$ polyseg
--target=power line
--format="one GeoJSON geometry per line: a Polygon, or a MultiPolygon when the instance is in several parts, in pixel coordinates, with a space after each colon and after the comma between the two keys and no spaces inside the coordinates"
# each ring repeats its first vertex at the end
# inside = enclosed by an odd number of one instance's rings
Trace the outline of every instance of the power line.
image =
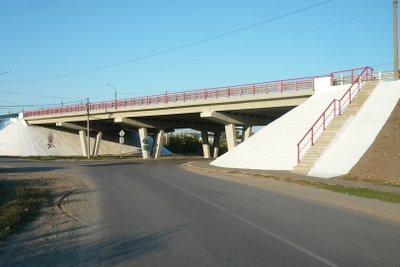
{"type": "Polygon", "coordinates": [[[79,75],[92,72],[98,71],[123,65],[155,57],[191,47],[198,45],[218,39],[241,32],[246,31],[259,26],[275,21],[318,7],[326,4],[334,0],[325,0],[312,5],[283,14],[275,17],[242,27],[203,39],[196,41],[172,48],[153,53],[146,55],[123,61],[111,64],[80,71],[65,74],[50,76],[42,78],[16,81],[4,82],[0,82],[0,84],[9,84],[24,83],[40,81],[62,78],[79,75]]]}

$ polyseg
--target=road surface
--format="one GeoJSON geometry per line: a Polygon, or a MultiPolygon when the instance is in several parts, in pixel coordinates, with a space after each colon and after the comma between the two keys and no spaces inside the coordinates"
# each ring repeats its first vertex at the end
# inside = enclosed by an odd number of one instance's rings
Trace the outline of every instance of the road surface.
{"type": "MultiPolygon", "coordinates": [[[[76,257],[69,257],[67,262],[57,262],[63,266],[278,266],[400,266],[400,224],[342,208],[290,195],[193,173],[178,165],[178,160],[137,161],[58,162],[25,162],[28,166],[63,168],[66,172],[78,174],[89,179],[95,190],[100,217],[90,238],[77,237],[75,246],[83,251],[76,257]]],[[[66,255],[74,250],[70,248],[62,253],[66,255]]]]}

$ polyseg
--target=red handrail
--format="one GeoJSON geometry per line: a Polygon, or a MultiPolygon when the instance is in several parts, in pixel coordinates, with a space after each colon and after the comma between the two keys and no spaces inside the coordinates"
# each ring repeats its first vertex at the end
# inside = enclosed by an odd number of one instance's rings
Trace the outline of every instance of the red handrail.
{"type": "MultiPolygon", "coordinates": [[[[307,77],[303,78],[299,78],[275,81],[257,83],[222,87],[173,93],[133,98],[108,101],[91,103],[89,106],[90,111],[105,110],[112,108],[116,110],[121,108],[148,105],[163,104],[201,100],[206,100],[212,98],[223,98],[236,97],[261,94],[278,93],[301,90],[314,89],[314,79],[318,77],[307,77]]],[[[86,104],[67,106],[22,112],[24,117],[50,115],[58,115],[68,113],[86,112],[86,104]]]]}
{"type": "Polygon", "coordinates": [[[363,76],[365,75],[365,80],[369,80],[373,79],[373,69],[369,67],[340,71],[331,73],[331,77],[332,81],[335,74],[342,73],[351,72],[352,82],[349,88],[343,95],[340,99],[333,99],[327,107],[322,113],[311,127],[301,139],[297,144],[297,162],[299,163],[301,159],[301,153],[306,146],[311,143],[310,147],[314,145],[316,140],[323,131],[324,131],[331,120],[338,115],[341,115],[345,107],[351,102],[354,95],[358,93],[361,89],[361,81],[363,76]],[[363,71],[354,79],[355,72],[361,70],[363,71]],[[319,131],[322,127],[322,132],[318,135],[319,131]],[[357,88],[354,92],[353,90],[357,84],[357,88]],[[306,141],[307,135],[309,137],[306,141]],[[333,114],[333,117],[330,116],[333,114]]]}

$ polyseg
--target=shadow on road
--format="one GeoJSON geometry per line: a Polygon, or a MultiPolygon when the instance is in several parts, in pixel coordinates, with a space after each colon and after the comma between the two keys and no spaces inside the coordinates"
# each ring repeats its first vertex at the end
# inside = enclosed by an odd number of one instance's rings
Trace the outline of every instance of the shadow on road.
{"type": "Polygon", "coordinates": [[[95,164],[97,163],[89,164],[79,164],[79,166],[88,167],[102,167],[115,166],[132,165],[142,164],[143,163],[135,162],[111,162],[107,163],[103,163],[95,164]]]}
{"type": "Polygon", "coordinates": [[[63,169],[59,167],[20,167],[14,168],[16,167],[12,167],[10,168],[0,168],[0,173],[8,174],[11,173],[23,173],[42,172],[48,172],[60,169],[63,169]]]}
{"type": "Polygon", "coordinates": [[[19,245],[19,252],[18,259],[13,260],[14,266],[75,266],[96,266],[100,264],[102,266],[114,266],[122,263],[130,265],[141,256],[161,250],[167,247],[170,241],[183,226],[177,226],[173,228],[160,231],[149,235],[127,236],[114,236],[110,238],[97,238],[94,234],[96,231],[90,227],[78,227],[65,231],[55,231],[37,236],[31,236],[23,239],[19,245]],[[58,236],[67,234],[71,239],[63,241],[57,240],[58,236]],[[34,247],[28,245],[30,241],[41,238],[41,244],[35,243],[34,247]],[[37,249],[38,245],[41,249],[37,249]]]}

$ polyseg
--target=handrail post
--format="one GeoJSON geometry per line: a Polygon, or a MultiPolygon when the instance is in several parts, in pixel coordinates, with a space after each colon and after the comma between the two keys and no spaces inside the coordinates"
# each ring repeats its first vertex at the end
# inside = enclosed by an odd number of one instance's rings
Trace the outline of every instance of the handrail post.
{"type": "Polygon", "coordinates": [[[351,82],[353,85],[354,81],[354,68],[351,72],[351,82]]]}
{"type": "Polygon", "coordinates": [[[297,147],[297,163],[300,163],[300,145],[298,142],[297,147]]]}
{"type": "Polygon", "coordinates": [[[350,88],[349,93],[349,105],[352,101],[352,97],[350,96],[352,96],[351,91],[352,91],[350,88]]]}
{"type": "Polygon", "coordinates": [[[312,80],[312,90],[315,91],[315,77],[313,77],[312,80]]]}
{"type": "Polygon", "coordinates": [[[323,116],[323,129],[325,132],[326,126],[326,114],[324,111],[323,116]]]}
{"type": "Polygon", "coordinates": [[[282,93],[284,89],[284,84],[283,80],[281,80],[280,85],[280,92],[282,93]]]}
{"type": "Polygon", "coordinates": [[[311,130],[311,142],[313,146],[314,144],[314,127],[312,127],[311,130]]]}
{"type": "Polygon", "coordinates": [[[336,109],[336,104],[337,100],[335,98],[334,103],[334,117],[336,117],[336,112],[337,114],[336,109]]]}

